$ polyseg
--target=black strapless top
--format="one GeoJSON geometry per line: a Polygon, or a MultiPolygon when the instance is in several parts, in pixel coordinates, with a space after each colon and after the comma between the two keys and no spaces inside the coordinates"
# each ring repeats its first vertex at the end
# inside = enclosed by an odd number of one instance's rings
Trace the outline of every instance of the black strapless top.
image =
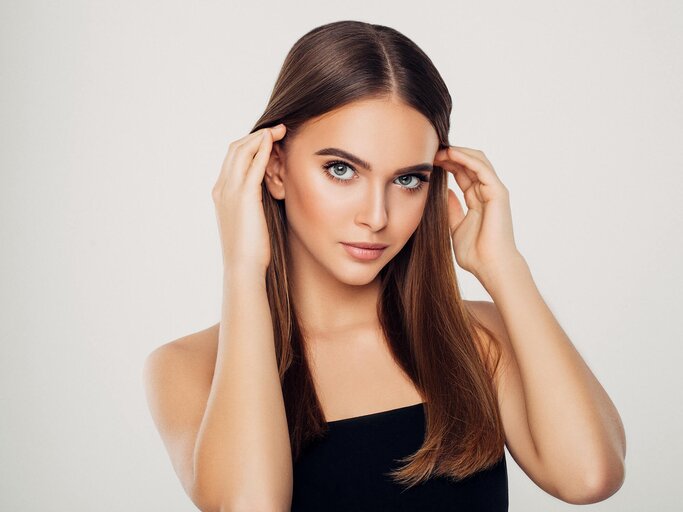
{"type": "Polygon", "coordinates": [[[428,512],[434,511],[495,512],[508,511],[508,484],[505,454],[496,465],[458,482],[442,477],[434,477],[410,489],[396,483],[385,473],[400,466],[395,460],[413,453],[419,449],[425,437],[424,403],[417,404],[361,416],[328,422],[329,430],[326,435],[307,446],[294,466],[293,496],[291,512],[332,512],[336,511],[355,512],[413,511],[428,512]]]}

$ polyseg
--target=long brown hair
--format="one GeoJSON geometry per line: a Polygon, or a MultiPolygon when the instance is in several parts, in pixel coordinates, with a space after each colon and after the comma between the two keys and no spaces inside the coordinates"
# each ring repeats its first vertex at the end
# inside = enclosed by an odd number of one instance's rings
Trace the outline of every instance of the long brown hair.
{"type": "MultiPolygon", "coordinates": [[[[403,248],[380,272],[381,290],[377,305],[378,319],[396,362],[405,371],[425,400],[426,437],[420,449],[402,460],[406,465],[387,474],[397,482],[411,487],[436,474],[457,480],[493,466],[504,454],[504,436],[493,379],[500,360],[500,345],[494,334],[471,314],[460,296],[450,242],[447,202],[447,172],[437,165],[431,175],[427,201],[421,223],[403,248]]],[[[277,143],[284,147],[305,121],[357,100],[394,97],[413,107],[431,121],[439,137],[439,149],[449,146],[448,138],[452,100],[446,86],[429,57],[410,39],[390,27],[346,19],[316,27],[300,38],[287,54],[264,113],[251,131],[284,123],[288,134],[277,143]]],[[[279,371],[288,422],[294,462],[308,443],[326,434],[327,426],[307,362],[304,340],[305,335],[289,290],[287,224],[283,201],[273,198],[263,182],[262,199],[270,236],[272,260],[267,270],[266,283],[272,317],[279,371]]]]}

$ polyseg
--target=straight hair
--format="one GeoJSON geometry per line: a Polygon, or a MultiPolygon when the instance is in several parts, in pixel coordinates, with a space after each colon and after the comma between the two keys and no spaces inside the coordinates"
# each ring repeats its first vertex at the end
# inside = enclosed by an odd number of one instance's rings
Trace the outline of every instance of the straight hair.
{"type": "MultiPolygon", "coordinates": [[[[404,465],[387,473],[396,483],[411,487],[433,476],[442,476],[457,481],[496,464],[503,457],[505,440],[494,383],[501,356],[500,341],[466,307],[461,297],[453,259],[448,220],[447,191],[447,171],[436,165],[430,177],[427,202],[419,226],[398,254],[380,270],[381,289],[377,304],[378,320],[393,357],[425,399],[425,438],[420,449],[399,461],[404,465]]],[[[286,56],[264,112],[251,131],[284,123],[288,129],[284,138],[275,142],[284,148],[306,121],[356,101],[372,99],[398,99],[423,114],[433,125],[439,138],[439,149],[450,147],[448,139],[452,101],[445,83],[429,57],[410,39],[390,27],[345,19],[316,27],[297,40],[286,56]]],[[[314,386],[305,347],[306,336],[289,288],[287,224],[284,201],[273,198],[262,182],[262,200],[269,233],[272,258],[266,273],[266,287],[272,318],[279,375],[284,398],[293,457],[295,462],[309,443],[324,436],[328,428],[314,386]]]]}

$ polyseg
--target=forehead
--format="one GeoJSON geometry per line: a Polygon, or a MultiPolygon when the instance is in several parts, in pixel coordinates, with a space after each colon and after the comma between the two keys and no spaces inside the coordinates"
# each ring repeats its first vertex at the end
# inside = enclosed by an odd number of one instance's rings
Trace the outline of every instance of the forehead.
{"type": "Polygon", "coordinates": [[[428,119],[414,108],[395,100],[374,99],[354,102],[312,119],[302,125],[297,135],[297,146],[311,154],[324,147],[340,147],[362,157],[382,167],[388,158],[397,165],[410,165],[434,156],[439,143],[436,131],[428,119]]]}

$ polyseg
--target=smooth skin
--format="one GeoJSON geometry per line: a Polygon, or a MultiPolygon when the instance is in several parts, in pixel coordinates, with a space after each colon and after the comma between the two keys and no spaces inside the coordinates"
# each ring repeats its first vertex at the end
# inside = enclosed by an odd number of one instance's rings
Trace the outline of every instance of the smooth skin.
{"type": "MultiPolygon", "coordinates": [[[[309,334],[315,339],[336,334],[349,338],[348,330],[362,325],[377,326],[376,304],[379,290],[379,271],[402,249],[421,221],[428,194],[428,185],[415,176],[394,173],[399,168],[424,163],[431,166],[439,144],[435,129],[422,114],[398,101],[372,100],[357,102],[323,115],[309,122],[289,144],[286,156],[279,145],[275,147],[266,171],[266,186],[273,197],[284,200],[287,214],[292,265],[290,277],[294,296],[309,334]],[[370,262],[360,262],[349,256],[340,242],[381,242],[390,245],[378,259],[370,262]],[[346,159],[330,155],[317,155],[318,150],[332,147],[342,149],[371,164],[371,171],[346,159]],[[323,166],[335,161],[344,162],[328,169],[323,166]]],[[[429,176],[429,172],[421,171],[420,177],[429,176]]]]}
{"type": "Polygon", "coordinates": [[[504,342],[511,371],[505,372],[498,385],[502,399],[500,404],[509,450],[522,469],[541,487],[551,494],[570,503],[586,504],[604,500],[616,492],[624,482],[626,444],[625,431],[617,409],[561,327],[538,291],[527,263],[514,244],[509,194],[483,152],[471,148],[451,147],[438,151],[434,162],[452,173],[465,198],[468,209],[466,215],[454,194],[449,190],[449,213],[452,239],[456,260],[461,267],[473,273],[494,300],[482,305],[488,312],[489,324],[504,342]],[[529,429],[524,431],[517,420],[514,429],[506,428],[521,416],[521,410],[526,414],[529,429]]]}
{"type": "Polygon", "coordinates": [[[150,410],[184,490],[199,509],[208,512],[289,510],[292,495],[293,473],[290,443],[284,403],[278,373],[271,317],[265,285],[265,272],[270,257],[267,229],[261,203],[261,182],[273,142],[284,136],[285,128],[260,130],[231,143],[216,183],[212,190],[224,259],[223,296],[220,322],[213,327],[163,345],[148,355],[144,370],[144,381],[150,410]],[[213,354],[206,352],[211,343],[213,354]]]}
{"type": "Polygon", "coordinates": [[[391,409],[423,401],[414,386],[393,362],[378,328],[376,309],[379,270],[399,252],[421,221],[429,184],[415,191],[418,178],[395,174],[396,169],[423,163],[438,165],[453,173],[468,206],[467,215],[451,189],[448,200],[451,234],[457,263],[480,280],[495,301],[464,301],[503,344],[503,371],[496,383],[508,450],[525,473],[547,492],[569,503],[593,503],[615,493],[623,480],[624,434],[619,415],[605,392],[571,344],[541,298],[525,262],[514,244],[508,192],[481,151],[456,146],[438,151],[436,131],[422,114],[394,99],[356,102],[308,122],[288,144],[287,154],[274,142],[285,135],[286,127],[260,130],[231,144],[213,193],[225,261],[223,314],[218,324],[160,347],[150,355],[146,369],[150,407],[186,492],[206,510],[247,509],[287,510],[291,499],[291,460],[284,407],[278,381],[270,318],[263,280],[270,257],[260,199],[261,179],[275,198],[285,199],[292,255],[290,285],[301,310],[316,387],[327,421],[391,409]],[[389,243],[382,257],[370,262],[359,262],[345,252],[341,240],[389,243]],[[371,164],[372,172],[342,157],[315,154],[322,148],[341,148],[371,164]]]}

